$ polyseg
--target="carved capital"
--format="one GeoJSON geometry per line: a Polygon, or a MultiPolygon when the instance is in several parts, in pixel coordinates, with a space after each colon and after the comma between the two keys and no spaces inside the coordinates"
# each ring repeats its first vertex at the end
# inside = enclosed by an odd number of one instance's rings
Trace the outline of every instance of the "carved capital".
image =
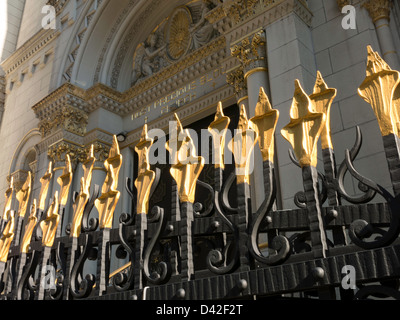
{"type": "Polygon", "coordinates": [[[88,116],[85,112],[73,107],[69,106],[63,106],[59,111],[55,112],[50,116],[39,123],[39,128],[43,137],[45,137],[59,129],[64,129],[73,133],[83,136],[86,132],[86,127],[88,123],[88,116]]]}
{"type": "Polygon", "coordinates": [[[264,30],[261,30],[250,36],[240,41],[231,48],[231,52],[232,56],[236,57],[241,63],[243,67],[244,73],[244,78],[247,78],[250,72],[256,69],[262,68],[266,70],[267,69],[266,36],[264,30]]]}
{"type": "Polygon", "coordinates": [[[351,1],[349,0],[337,0],[337,4],[340,10],[347,5],[350,5],[351,3],[351,1]]]}
{"type": "Polygon", "coordinates": [[[368,0],[364,2],[363,7],[365,7],[368,11],[370,16],[374,23],[379,20],[381,19],[385,19],[390,20],[390,12],[393,6],[393,1],[391,0],[368,0]]]}
{"type": "Polygon", "coordinates": [[[86,160],[87,156],[87,151],[85,148],[63,141],[55,144],[49,147],[48,151],[48,155],[51,160],[54,164],[55,169],[63,167],[66,160],[67,155],[69,155],[74,168],[78,162],[82,162],[86,160]]]}
{"type": "Polygon", "coordinates": [[[238,100],[248,95],[247,89],[247,84],[244,78],[244,72],[243,67],[239,67],[239,68],[227,74],[227,83],[233,87],[235,91],[236,96],[238,100]]]}

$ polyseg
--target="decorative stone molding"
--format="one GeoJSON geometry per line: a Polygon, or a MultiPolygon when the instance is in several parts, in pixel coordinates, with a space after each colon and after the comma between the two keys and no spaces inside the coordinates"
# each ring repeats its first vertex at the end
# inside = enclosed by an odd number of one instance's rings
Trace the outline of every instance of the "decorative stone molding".
{"type": "Polygon", "coordinates": [[[6,177],[9,184],[11,180],[12,177],[13,179],[13,183],[14,191],[16,192],[20,191],[26,181],[26,180],[28,176],[28,172],[23,170],[19,170],[6,177]]]}
{"type": "Polygon", "coordinates": [[[1,122],[2,115],[4,111],[5,100],[6,84],[5,77],[1,76],[0,77],[0,120],[1,122]]]}
{"type": "Polygon", "coordinates": [[[61,12],[65,7],[69,1],[70,0],[48,0],[47,3],[47,5],[50,5],[54,7],[57,15],[61,13],[61,12]]]}
{"type": "MultiPolygon", "coordinates": [[[[41,51],[44,56],[52,51],[48,49],[47,50],[43,50],[50,45],[60,35],[60,31],[56,30],[49,29],[47,30],[43,29],[31,38],[23,45],[16,50],[16,52],[7,59],[1,64],[5,72],[7,77],[21,67],[25,67],[28,60],[33,60],[32,57],[36,55],[41,51]]],[[[33,59],[36,61],[37,59],[33,59]]]]}
{"type": "Polygon", "coordinates": [[[390,14],[391,10],[393,7],[393,0],[366,0],[363,4],[362,6],[366,8],[368,11],[370,16],[374,23],[379,20],[382,19],[386,19],[390,22],[390,14]]]}

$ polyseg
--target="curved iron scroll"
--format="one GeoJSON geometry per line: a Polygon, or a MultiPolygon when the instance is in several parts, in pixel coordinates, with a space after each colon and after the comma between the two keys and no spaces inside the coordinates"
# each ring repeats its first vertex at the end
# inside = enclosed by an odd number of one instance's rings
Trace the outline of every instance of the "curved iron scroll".
{"type": "Polygon", "coordinates": [[[20,280],[18,284],[17,293],[17,300],[31,300],[34,298],[33,283],[31,283],[31,278],[35,271],[40,258],[41,252],[39,251],[34,250],[31,254],[30,259],[28,263],[24,268],[24,270],[20,280]]]}
{"type": "Polygon", "coordinates": [[[363,176],[354,168],[351,155],[349,150],[346,150],[346,164],[348,169],[352,176],[362,183],[365,186],[384,197],[388,204],[390,209],[391,221],[388,230],[384,230],[373,226],[364,220],[357,220],[350,224],[349,231],[349,235],[354,244],[364,249],[373,249],[389,245],[393,243],[399,235],[400,231],[400,196],[394,197],[384,188],[371,180],[363,176]],[[377,234],[381,235],[373,241],[364,241],[362,240],[372,236],[373,234],[377,234]]]}
{"type": "Polygon", "coordinates": [[[129,290],[133,288],[134,284],[134,274],[133,270],[134,262],[133,264],[134,253],[134,249],[129,243],[126,238],[124,231],[125,227],[132,225],[133,223],[131,216],[127,214],[123,213],[120,217],[119,232],[119,236],[122,246],[124,250],[124,256],[126,256],[125,252],[129,255],[130,259],[130,263],[131,269],[128,275],[122,271],[113,277],[113,285],[116,290],[120,292],[129,290]]]}
{"type": "Polygon", "coordinates": [[[157,269],[152,272],[150,270],[150,261],[151,255],[154,249],[167,225],[167,221],[165,213],[163,208],[157,206],[152,209],[152,217],[147,222],[158,222],[158,227],[155,233],[145,251],[144,256],[144,265],[143,267],[144,275],[148,282],[152,284],[157,285],[164,283],[168,281],[171,274],[169,264],[163,261],[159,262],[157,266],[157,269]]]}
{"type": "Polygon", "coordinates": [[[285,236],[279,235],[273,238],[270,248],[275,251],[266,257],[262,254],[258,245],[258,236],[260,228],[268,216],[271,222],[271,218],[268,215],[274,203],[276,196],[276,185],[274,177],[274,169],[272,164],[270,164],[268,169],[263,171],[267,173],[263,176],[269,180],[270,190],[262,204],[254,216],[255,218],[251,230],[250,244],[249,245],[250,252],[255,259],[260,262],[267,265],[273,265],[280,264],[288,258],[290,254],[290,245],[289,241],[285,236]]]}
{"type": "Polygon", "coordinates": [[[84,280],[82,277],[82,273],[85,261],[92,255],[93,251],[92,242],[92,238],[91,234],[85,234],[85,242],[83,251],[80,256],[73,268],[71,273],[70,286],[70,291],[73,297],[77,299],[82,299],[88,297],[91,293],[93,289],[93,285],[95,284],[95,276],[91,274],[87,275],[84,280]]]}
{"type": "MultiPolygon", "coordinates": [[[[238,265],[239,261],[239,254],[238,249],[234,247],[235,249],[234,256],[231,261],[227,264],[228,253],[233,244],[232,242],[226,245],[222,252],[219,250],[211,250],[207,256],[206,261],[208,269],[214,273],[219,275],[226,274],[230,272],[238,265]]],[[[234,236],[234,241],[238,241],[239,233],[238,229],[223,212],[220,206],[219,199],[220,195],[218,191],[215,191],[215,209],[218,215],[222,218],[223,222],[227,225],[232,232],[234,236]]]]}
{"type": "MultiPolygon", "coordinates": [[[[359,197],[354,197],[349,195],[345,190],[344,183],[345,175],[349,169],[347,163],[346,158],[340,166],[338,171],[337,178],[333,181],[337,192],[341,195],[340,196],[349,202],[354,204],[358,204],[365,203],[370,201],[374,198],[376,194],[376,190],[367,186],[360,181],[359,189],[365,193],[359,197]]],[[[362,133],[360,127],[356,126],[356,140],[354,146],[349,153],[349,158],[352,163],[355,160],[361,148],[363,139],[362,138],[362,133]]]]}
{"type": "MultiPolygon", "coordinates": [[[[319,199],[321,204],[325,203],[328,197],[327,182],[325,175],[318,171],[318,177],[321,181],[320,199],[319,199]]],[[[304,191],[300,191],[295,194],[294,198],[294,202],[297,207],[303,209],[307,208],[306,198],[305,195],[304,191]]],[[[296,158],[292,149],[290,149],[289,152],[289,157],[293,164],[294,163],[297,167],[301,168],[299,161],[296,158]]]]}

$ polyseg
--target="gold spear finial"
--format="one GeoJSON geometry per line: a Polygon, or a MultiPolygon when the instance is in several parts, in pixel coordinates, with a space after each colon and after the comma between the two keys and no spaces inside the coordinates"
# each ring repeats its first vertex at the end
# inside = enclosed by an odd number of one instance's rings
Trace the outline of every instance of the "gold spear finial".
{"type": "Polygon", "coordinates": [[[274,161],[274,157],[275,139],[274,137],[279,117],[279,111],[272,108],[271,104],[263,88],[260,88],[259,99],[255,111],[255,115],[250,121],[253,128],[257,133],[258,141],[263,159],[263,161],[270,161],[272,164],[274,161]]]}
{"type": "Polygon", "coordinates": [[[28,253],[32,237],[33,232],[38,220],[36,216],[36,213],[37,201],[35,198],[33,201],[33,205],[31,206],[30,215],[28,219],[27,223],[25,227],[25,230],[21,244],[21,253],[28,253]]]}
{"type": "Polygon", "coordinates": [[[114,212],[120,197],[120,193],[117,189],[118,185],[119,174],[122,164],[123,157],[120,153],[117,137],[115,135],[113,138],[113,144],[110,150],[109,157],[104,164],[107,171],[107,175],[102,188],[102,193],[100,197],[95,201],[95,206],[99,213],[99,219],[100,229],[110,229],[112,228],[114,212]]]}
{"type": "Polygon", "coordinates": [[[317,73],[317,77],[313,93],[310,97],[314,107],[314,112],[319,113],[324,113],[326,117],[326,123],[322,131],[321,136],[321,143],[322,149],[332,149],[333,151],[333,146],[331,136],[331,129],[330,122],[331,116],[330,116],[332,104],[337,94],[337,89],[329,88],[325,82],[319,70],[317,73]]]}
{"type": "Polygon", "coordinates": [[[218,168],[224,169],[225,167],[224,153],[225,149],[225,142],[226,138],[227,130],[231,121],[229,117],[225,116],[223,111],[222,102],[218,102],[217,111],[214,121],[209,125],[208,130],[212,136],[213,145],[214,163],[215,167],[218,168]]]}
{"type": "Polygon", "coordinates": [[[52,171],[52,162],[50,162],[48,166],[48,168],[44,176],[40,179],[41,187],[40,193],[39,196],[39,208],[42,212],[45,208],[45,207],[48,191],[51,179],[53,174],[52,171]]]}
{"type": "Polygon", "coordinates": [[[326,116],[322,113],[314,113],[312,102],[301,86],[300,82],[296,79],[294,97],[290,113],[290,123],[282,129],[281,133],[284,138],[291,143],[296,156],[300,163],[301,167],[308,166],[317,166],[317,143],[326,122],[326,116]]]}
{"type": "Polygon", "coordinates": [[[252,158],[253,149],[257,143],[258,139],[258,134],[250,125],[251,123],[248,119],[246,109],[244,105],[241,105],[240,112],[238,127],[231,143],[228,145],[235,158],[236,174],[237,180],[237,184],[245,183],[250,184],[250,175],[254,168],[254,158],[252,158]]]}
{"type": "Polygon", "coordinates": [[[20,217],[25,217],[26,212],[28,204],[31,191],[31,185],[32,179],[31,172],[28,172],[28,176],[26,180],[21,189],[16,194],[16,199],[17,199],[19,203],[19,207],[18,212],[20,217]]]}
{"type": "Polygon", "coordinates": [[[185,138],[182,142],[180,148],[178,149],[177,156],[178,163],[172,166],[169,172],[176,182],[179,196],[181,202],[187,202],[194,203],[195,199],[196,184],[201,172],[204,168],[205,162],[204,158],[200,156],[197,156],[196,148],[190,135],[188,130],[185,130],[185,138]]]}
{"type": "Polygon", "coordinates": [[[140,142],[136,145],[135,150],[138,155],[138,164],[139,170],[138,177],[135,181],[135,185],[137,190],[137,214],[147,214],[149,207],[149,200],[151,188],[154,182],[156,175],[154,171],[150,170],[149,158],[149,151],[153,143],[153,139],[149,138],[148,133],[148,128],[146,123],[143,129],[140,142]]]}
{"type": "Polygon", "coordinates": [[[8,219],[7,216],[8,212],[11,210],[12,198],[13,193],[14,189],[14,179],[15,178],[11,177],[9,187],[6,191],[5,194],[5,205],[3,215],[3,220],[7,220],[8,219]]]}
{"type": "Polygon", "coordinates": [[[382,59],[378,53],[373,51],[372,47],[368,45],[368,58],[366,74],[366,78],[359,88],[358,92],[361,97],[372,106],[378,121],[378,122],[383,137],[392,134],[400,135],[400,109],[400,72],[391,69],[389,65],[382,59]]]}
{"type": "Polygon", "coordinates": [[[51,248],[53,246],[59,221],[60,221],[60,217],[58,213],[59,207],[59,196],[58,191],[56,191],[53,202],[50,206],[47,211],[46,218],[40,224],[42,231],[42,246],[51,248]]]}
{"type": "Polygon", "coordinates": [[[0,239],[0,262],[6,263],[8,258],[9,251],[11,246],[11,244],[14,238],[15,218],[15,212],[11,210],[9,210],[6,215],[6,220],[8,221],[6,225],[1,238],[0,239]]]}
{"type": "Polygon", "coordinates": [[[74,206],[74,214],[71,227],[71,231],[70,236],[75,238],[79,238],[81,231],[82,219],[84,211],[86,205],[89,200],[90,194],[90,188],[92,177],[93,168],[96,160],[94,154],[94,145],[91,145],[90,151],[87,159],[82,164],[84,172],[82,179],[81,177],[80,192],[74,206]]]}
{"type": "Polygon", "coordinates": [[[72,167],[70,157],[68,154],[66,156],[65,167],[62,174],[57,180],[57,181],[61,188],[60,193],[60,199],[59,201],[61,206],[65,206],[67,203],[70,190],[70,188],[72,181],[72,175],[73,177],[72,171],[72,167]]]}

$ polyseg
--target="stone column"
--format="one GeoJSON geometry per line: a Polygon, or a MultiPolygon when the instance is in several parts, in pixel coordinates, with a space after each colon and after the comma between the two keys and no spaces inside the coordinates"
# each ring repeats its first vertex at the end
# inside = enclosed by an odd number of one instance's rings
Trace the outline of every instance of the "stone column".
{"type": "Polygon", "coordinates": [[[231,49],[232,55],[240,61],[242,66],[244,79],[247,86],[248,95],[249,113],[250,118],[255,115],[255,109],[259,97],[260,87],[263,87],[265,91],[268,95],[270,91],[267,64],[266,36],[264,30],[261,30],[247,37],[235,44],[231,49]]]}
{"type": "Polygon", "coordinates": [[[389,65],[393,69],[400,70],[400,65],[398,55],[394,42],[392,33],[390,27],[390,13],[393,6],[393,0],[368,0],[363,5],[368,11],[371,18],[375,26],[377,35],[381,50],[383,56],[382,57],[389,65]]]}
{"type": "MultiPolygon", "coordinates": [[[[259,31],[246,37],[235,44],[231,49],[232,56],[236,57],[241,63],[245,83],[247,87],[248,101],[247,111],[250,118],[254,117],[257,103],[259,98],[260,89],[262,86],[268,95],[270,91],[267,64],[266,35],[264,30],[259,30],[259,31]]],[[[265,197],[264,190],[262,157],[258,146],[255,147],[254,154],[254,171],[251,177],[251,187],[252,200],[253,212],[259,207],[264,200],[265,197]]]]}

